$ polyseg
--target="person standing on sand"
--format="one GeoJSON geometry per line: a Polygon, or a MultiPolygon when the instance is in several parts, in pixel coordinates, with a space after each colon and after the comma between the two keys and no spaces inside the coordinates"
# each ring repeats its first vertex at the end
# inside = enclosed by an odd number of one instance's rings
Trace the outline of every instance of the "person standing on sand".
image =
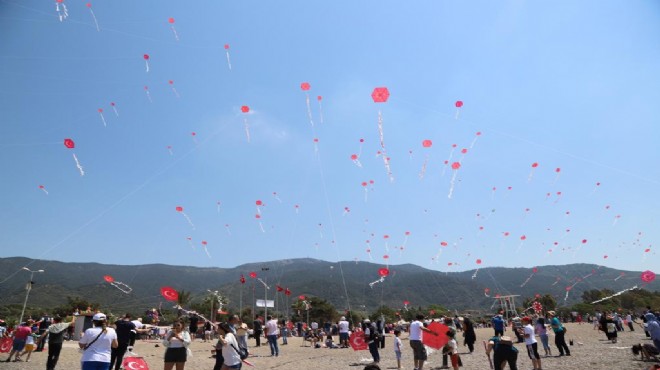
{"type": "Polygon", "coordinates": [[[555,334],[555,344],[559,351],[559,356],[571,356],[570,351],[566,343],[564,338],[566,331],[556,315],[555,311],[548,311],[548,313],[551,317],[551,326],[555,334]]]}
{"type": "Polygon", "coordinates": [[[86,330],[79,342],[79,347],[84,351],[81,358],[82,370],[108,370],[110,365],[111,357],[111,349],[118,347],[117,335],[114,329],[107,327],[106,319],[106,315],[102,313],[95,313],[92,319],[93,327],[86,330]]]}
{"type": "Polygon", "coordinates": [[[254,322],[253,320],[253,337],[255,338],[256,342],[256,347],[260,347],[260,341],[263,330],[262,322],[258,315],[257,317],[256,315],[254,322]]]}
{"type": "Polygon", "coordinates": [[[468,316],[464,318],[458,318],[462,323],[463,334],[464,338],[464,344],[468,347],[470,354],[474,352],[474,344],[476,341],[476,334],[474,329],[474,325],[468,316]]]}
{"type": "Polygon", "coordinates": [[[378,349],[379,347],[380,337],[379,333],[375,324],[371,323],[370,319],[365,319],[363,322],[363,328],[365,336],[365,340],[367,341],[370,354],[372,355],[374,364],[378,364],[380,361],[380,357],[378,349]]]}
{"type": "Polygon", "coordinates": [[[42,334],[38,341],[45,341],[48,337],[48,355],[46,367],[46,370],[55,370],[63,344],[64,339],[64,335],[72,322],[62,322],[62,318],[56,315],[53,319],[53,324],[50,325],[47,332],[42,334]]]}
{"type": "Polygon", "coordinates": [[[535,331],[531,324],[532,321],[530,317],[523,317],[522,322],[524,326],[523,329],[523,334],[525,342],[527,349],[528,355],[532,361],[533,366],[534,370],[541,370],[542,368],[540,356],[538,352],[538,344],[535,338],[535,331]]]}
{"type": "Polygon", "coordinates": [[[547,330],[545,323],[545,319],[543,317],[539,317],[535,326],[535,330],[537,334],[538,334],[544,349],[546,357],[552,355],[551,350],[548,339],[547,330]]]}
{"type": "Polygon", "coordinates": [[[115,328],[117,335],[118,346],[116,348],[112,348],[111,353],[110,370],[114,367],[115,370],[120,370],[123,358],[129,346],[132,335],[136,330],[135,324],[131,320],[131,316],[128,312],[123,319],[119,320],[115,323],[115,328]]]}
{"type": "Polygon", "coordinates": [[[271,316],[267,316],[267,321],[265,327],[265,335],[269,344],[271,355],[277,357],[279,354],[278,341],[279,331],[277,319],[271,316]]]}
{"type": "Polygon", "coordinates": [[[348,348],[349,346],[348,339],[349,341],[349,323],[346,319],[343,315],[338,323],[339,336],[340,342],[340,348],[348,348]]]}
{"type": "Polygon", "coordinates": [[[504,332],[505,322],[501,314],[498,314],[491,319],[492,326],[494,330],[494,336],[500,336],[504,335],[504,332]]]}
{"type": "Polygon", "coordinates": [[[427,353],[425,348],[422,342],[422,332],[426,332],[436,336],[438,334],[425,327],[421,321],[424,319],[424,315],[418,314],[415,320],[410,324],[409,333],[410,345],[413,350],[414,366],[414,370],[423,370],[424,363],[427,359],[427,353]]]}
{"type": "Polygon", "coordinates": [[[170,330],[163,341],[163,343],[167,348],[164,359],[164,370],[172,370],[176,365],[176,370],[183,370],[185,366],[185,362],[187,361],[187,348],[190,344],[192,342],[190,334],[184,330],[184,325],[182,321],[175,321],[172,330],[170,330]]]}

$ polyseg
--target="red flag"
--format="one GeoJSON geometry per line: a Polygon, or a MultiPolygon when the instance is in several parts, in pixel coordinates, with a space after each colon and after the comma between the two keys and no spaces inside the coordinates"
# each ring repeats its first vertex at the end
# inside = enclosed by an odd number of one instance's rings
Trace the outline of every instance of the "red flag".
{"type": "Polygon", "coordinates": [[[365,340],[364,332],[360,331],[361,332],[353,332],[350,337],[349,339],[349,343],[352,348],[356,351],[363,350],[367,350],[368,346],[365,340]]]}
{"type": "Polygon", "coordinates": [[[243,285],[246,281],[245,277],[241,274],[240,281],[243,285]]]}
{"type": "Polygon", "coordinates": [[[446,334],[449,329],[446,325],[434,321],[428,325],[428,329],[436,333],[438,335],[434,335],[430,333],[423,332],[422,343],[427,346],[435,349],[439,349],[448,343],[449,339],[446,334]]]}
{"type": "Polygon", "coordinates": [[[12,348],[13,341],[12,338],[8,337],[7,337],[0,339],[0,353],[9,353],[12,348]]]}
{"type": "Polygon", "coordinates": [[[280,287],[282,286],[277,285],[276,288],[278,292],[280,292],[284,291],[284,288],[280,287]]]}
{"type": "Polygon", "coordinates": [[[128,357],[123,359],[122,363],[122,367],[125,369],[136,370],[149,370],[149,368],[147,364],[143,358],[141,357],[128,357]]]}
{"type": "Polygon", "coordinates": [[[286,296],[290,296],[292,294],[290,290],[287,288],[285,290],[285,294],[286,296]]]}

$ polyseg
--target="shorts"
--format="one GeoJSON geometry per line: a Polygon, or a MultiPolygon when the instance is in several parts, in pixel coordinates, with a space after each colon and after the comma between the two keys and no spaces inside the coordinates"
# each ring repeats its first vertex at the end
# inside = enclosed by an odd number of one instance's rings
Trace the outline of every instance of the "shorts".
{"type": "Polygon", "coordinates": [[[424,346],[420,340],[410,340],[410,345],[413,350],[413,356],[415,361],[426,361],[427,359],[427,355],[426,350],[424,346]]]}
{"type": "Polygon", "coordinates": [[[204,331],[205,335],[210,336],[212,333],[212,331],[205,331],[205,333],[204,331]]]}
{"type": "Polygon", "coordinates": [[[347,341],[348,341],[349,337],[348,333],[339,333],[340,342],[347,341]]]}
{"type": "Polygon", "coordinates": [[[25,347],[25,351],[27,352],[31,352],[36,348],[35,344],[26,344],[25,347]]]}
{"type": "Polygon", "coordinates": [[[26,342],[24,339],[18,339],[14,338],[12,346],[12,350],[22,352],[25,346],[26,342]]]}
{"type": "Polygon", "coordinates": [[[187,356],[187,351],[185,347],[179,347],[177,348],[168,348],[165,353],[165,357],[164,362],[168,363],[169,362],[177,363],[180,362],[186,362],[187,356]]]}
{"type": "Polygon", "coordinates": [[[396,358],[397,360],[401,360],[401,351],[395,351],[396,358]]]}
{"type": "Polygon", "coordinates": [[[540,359],[540,356],[538,352],[537,345],[539,343],[534,343],[526,346],[529,358],[533,360],[536,359],[540,359]]]}

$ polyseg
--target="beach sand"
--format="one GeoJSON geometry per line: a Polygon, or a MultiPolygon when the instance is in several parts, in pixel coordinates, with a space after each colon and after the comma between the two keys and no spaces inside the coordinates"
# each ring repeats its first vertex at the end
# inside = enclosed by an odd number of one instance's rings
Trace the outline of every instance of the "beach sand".
{"type": "MultiPolygon", "coordinates": [[[[542,369],[646,369],[652,364],[633,357],[630,347],[638,343],[651,343],[640,328],[636,327],[634,332],[627,331],[619,333],[618,344],[606,341],[604,333],[594,330],[591,324],[578,325],[569,323],[566,341],[573,340],[575,345],[570,346],[572,357],[542,357],[542,369]]],[[[289,344],[283,346],[280,339],[280,357],[270,357],[270,351],[267,344],[260,347],[251,347],[249,361],[253,364],[255,369],[294,369],[333,370],[343,368],[360,370],[372,360],[368,351],[354,351],[350,349],[335,349],[303,347],[301,337],[289,338],[289,344]]],[[[462,346],[461,332],[457,334],[464,370],[488,369],[489,365],[482,342],[492,336],[492,329],[477,329],[477,341],[474,354],[468,354],[467,347],[462,346]]],[[[198,339],[190,345],[193,355],[186,364],[186,369],[212,369],[215,361],[210,355],[211,343],[205,343],[198,339]]],[[[162,369],[164,349],[157,341],[137,341],[134,351],[146,360],[150,369],[162,369]]],[[[63,370],[80,369],[80,355],[76,342],[65,342],[57,368],[63,370]]],[[[0,363],[0,369],[45,369],[47,351],[33,354],[29,362],[0,363]]],[[[380,369],[396,369],[396,360],[393,349],[393,338],[391,334],[386,337],[386,347],[380,351],[381,357],[380,369]]],[[[402,369],[413,369],[412,352],[407,339],[407,333],[401,335],[403,343],[402,369]]],[[[442,356],[440,352],[431,350],[424,369],[438,369],[442,364],[442,356]]],[[[523,344],[515,344],[519,351],[518,362],[519,369],[533,369],[523,344]]],[[[551,334],[550,341],[553,355],[559,354],[554,344],[554,338],[551,334]]],[[[8,354],[0,354],[0,360],[5,359],[8,354]]],[[[255,342],[251,338],[248,345],[253,346],[255,342]]],[[[544,353],[539,341],[539,353],[544,353]]],[[[244,365],[244,369],[251,367],[244,365]]]]}

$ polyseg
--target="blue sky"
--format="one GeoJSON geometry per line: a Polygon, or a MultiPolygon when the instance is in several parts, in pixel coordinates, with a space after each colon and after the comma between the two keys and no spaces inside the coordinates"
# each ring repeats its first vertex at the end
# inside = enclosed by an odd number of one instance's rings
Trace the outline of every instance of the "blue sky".
{"type": "Polygon", "coordinates": [[[248,262],[304,257],[333,261],[354,260],[389,264],[412,263],[445,272],[491,266],[531,266],[583,262],[630,270],[658,269],[657,254],[660,170],[658,159],[660,80],[660,5],[650,1],[560,1],[549,3],[514,1],[420,1],[412,4],[398,1],[270,2],[94,1],[90,10],[84,1],[64,0],[69,16],[60,23],[54,1],[0,0],[0,54],[1,170],[0,255],[113,264],[164,263],[182,265],[231,267],[248,262]],[[383,139],[394,181],[390,181],[382,158],[378,122],[382,118],[383,139]],[[374,103],[370,96],[375,87],[387,87],[391,95],[386,103],[374,103]],[[456,172],[444,165],[445,160],[462,164],[456,172]],[[86,171],[82,177],[76,167],[74,153],[86,171]],[[73,150],[62,145],[65,137],[75,141],[73,150]],[[182,206],[194,227],[175,208],[182,206]],[[301,91],[301,82],[309,82],[311,90],[301,91]],[[422,140],[432,140],[432,147],[423,148],[422,140]],[[142,55],[149,54],[149,73],[142,55]],[[307,96],[314,124],[308,119],[307,96]],[[224,45],[229,44],[230,68],[224,45]],[[358,153],[360,166],[350,159],[358,153]],[[465,102],[457,113],[456,100],[465,102]]]}

